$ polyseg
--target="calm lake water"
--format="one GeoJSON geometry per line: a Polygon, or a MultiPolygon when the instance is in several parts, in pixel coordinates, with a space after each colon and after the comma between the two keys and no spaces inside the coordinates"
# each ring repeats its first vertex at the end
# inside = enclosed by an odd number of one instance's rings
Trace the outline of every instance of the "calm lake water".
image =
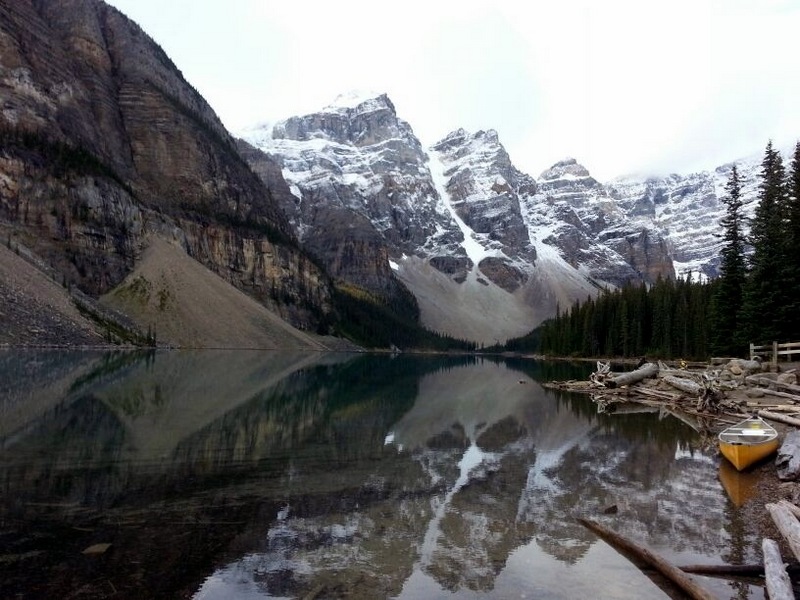
{"type": "MultiPolygon", "coordinates": [[[[601,415],[588,398],[542,389],[538,381],[586,376],[593,366],[550,365],[526,360],[224,351],[109,353],[13,350],[0,352],[0,598],[244,598],[670,598],[659,578],[641,571],[574,520],[577,515],[591,517],[679,564],[756,562],[760,539],[741,511],[753,478],[724,471],[715,449],[679,419],[642,408],[601,415]]],[[[697,578],[720,598],[764,598],[762,588],[720,579],[697,578]]]]}

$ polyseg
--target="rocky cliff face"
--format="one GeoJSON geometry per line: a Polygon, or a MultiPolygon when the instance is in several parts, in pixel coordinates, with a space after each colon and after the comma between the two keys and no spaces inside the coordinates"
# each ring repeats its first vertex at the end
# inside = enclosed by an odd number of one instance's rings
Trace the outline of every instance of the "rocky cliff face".
{"type": "Polygon", "coordinates": [[[441,195],[448,203],[454,219],[462,230],[465,238],[477,242],[480,250],[473,252],[468,244],[463,245],[471,263],[475,263],[484,276],[507,291],[512,292],[526,282],[536,256],[521,211],[521,203],[537,190],[533,179],[517,170],[512,164],[495,131],[479,131],[473,135],[459,128],[431,148],[433,156],[442,165],[439,171],[432,167],[441,195]]]}
{"type": "Polygon", "coordinates": [[[275,176],[274,161],[291,184],[292,196],[283,196],[281,204],[303,245],[321,260],[334,277],[386,297],[402,293],[402,286],[390,267],[390,260],[398,260],[403,255],[415,254],[441,231],[456,248],[458,235],[439,204],[427,166],[427,157],[409,125],[397,117],[394,107],[386,95],[367,98],[341,97],[321,112],[289,119],[270,128],[262,128],[247,132],[246,137],[258,150],[241,141],[240,146],[251,165],[266,180],[275,176]]]}
{"type": "MultiPolygon", "coordinates": [[[[686,175],[673,174],[665,177],[640,179],[624,178],[610,182],[607,186],[609,193],[632,219],[649,223],[659,231],[667,242],[676,272],[682,275],[692,274],[696,277],[714,277],[718,274],[719,256],[722,240],[718,235],[720,230],[719,223],[725,212],[725,205],[719,200],[725,196],[725,186],[734,163],[728,163],[710,171],[703,171],[686,175]]],[[[743,215],[752,216],[758,201],[760,157],[751,157],[735,161],[742,183],[743,215]]]]}
{"type": "Polygon", "coordinates": [[[630,203],[626,205],[613,196],[610,190],[592,177],[587,169],[574,159],[567,159],[557,163],[540,175],[537,198],[530,208],[531,219],[540,227],[552,229],[551,240],[561,251],[568,262],[577,268],[582,266],[588,270],[593,278],[619,286],[628,282],[643,281],[652,283],[659,277],[674,277],[670,248],[661,233],[648,218],[637,219],[639,205],[630,203]]]}
{"type": "Polygon", "coordinates": [[[119,12],[97,0],[0,0],[0,135],[4,138],[0,155],[0,216],[5,234],[31,247],[65,273],[65,279],[98,296],[116,285],[130,272],[151,231],[166,234],[181,242],[190,255],[227,280],[304,327],[313,327],[329,304],[330,291],[323,273],[298,248],[294,235],[279,206],[279,201],[238,154],[235,143],[206,102],[185,80],[166,55],[141,29],[119,12]]]}

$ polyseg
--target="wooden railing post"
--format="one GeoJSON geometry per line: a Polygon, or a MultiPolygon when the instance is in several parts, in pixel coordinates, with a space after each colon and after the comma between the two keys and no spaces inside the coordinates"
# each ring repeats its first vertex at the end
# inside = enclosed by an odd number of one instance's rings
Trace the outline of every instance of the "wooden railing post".
{"type": "Polygon", "coordinates": [[[754,360],[755,358],[755,346],[751,341],[750,346],[750,360],[754,360]]]}
{"type": "Polygon", "coordinates": [[[777,372],[778,366],[778,345],[777,341],[773,341],[773,357],[772,361],[773,365],[773,372],[777,372]]]}

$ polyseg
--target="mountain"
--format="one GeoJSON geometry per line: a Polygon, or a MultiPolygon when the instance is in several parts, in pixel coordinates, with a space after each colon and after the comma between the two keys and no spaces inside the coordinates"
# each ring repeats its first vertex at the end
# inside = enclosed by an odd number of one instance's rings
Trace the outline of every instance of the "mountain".
{"type": "MultiPolygon", "coordinates": [[[[725,189],[732,167],[736,165],[742,182],[743,216],[752,217],[758,202],[758,191],[761,156],[752,156],[721,165],[711,171],[703,171],[685,175],[673,174],[663,177],[635,178],[620,178],[607,184],[610,195],[615,198],[619,206],[629,214],[632,220],[651,223],[666,239],[676,272],[682,275],[692,274],[711,279],[718,274],[719,252],[722,246],[719,223],[725,212],[725,205],[719,200],[726,195],[725,189]]],[[[786,149],[783,154],[787,165],[790,155],[790,150],[786,149]]]]}
{"type": "Polygon", "coordinates": [[[292,196],[281,196],[281,205],[301,244],[322,261],[332,275],[386,297],[404,293],[390,266],[390,258],[413,253],[448,222],[437,201],[422,148],[408,124],[398,119],[389,98],[382,95],[350,104],[343,98],[320,113],[290,119],[270,129],[268,139],[264,130],[257,130],[247,139],[254,147],[271,149],[268,156],[241,142],[240,149],[256,171],[266,180],[273,168],[271,162],[276,160],[291,187],[292,196]]]}
{"type": "MultiPolygon", "coordinates": [[[[258,178],[238,152],[235,142],[209,106],[155,42],[123,14],[99,0],[0,0],[0,234],[7,247],[23,250],[60,275],[58,283],[97,298],[112,291],[129,276],[154,238],[169,240],[155,249],[179,245],[190,258],[298,327],[314,330],[330,320],[332,292],[327,274],[302,250],[281,208],[282,195],[291,195],[278,170],[274,181],[258,178]]],[[[150,324],[139,321],[142,331],[150,324]]]]}
{"type": "MultiPolygon", "coordinates": [[[[494,130],[471,133],[459,128],[426,150],[385,94],[348,94],[319,111],[241,132],[240,149],[262,178],[275,177],[275,162],[291,188],[291,196],[284,196],[283,207],[300,240],[339,280],[388,297],[405,287],[416,298],[423,324],[432,329],[487,344],[525,333],[546,318],[603,288],[678,276],[716,277],[721,239],[717,236],[725,207],[720,200],[733,162],[711,171],[659,177],[625,177],[602,183],[574,158],[563,159],[535,177],[518,170],[494,130]]],[[[751,215],[757,203],[759,159],[754,157],[735,162],[743,179],[744,214],[751,215]]]]}
{"type": "Polygon", "coordinates": [[[318,112],[242,132],[240,147],[255,171],[267,178],[276,161],[293,194],[282,205],[302,244],[319,258],[334,277],[377,294],[392,296],[404,287],[415,296],[423,324],[436,331],[489,344],[525,333],[557,310],[606,286],[674,275],[666,243],[656,228],[630,221],[604,189],[576,161],[559,163],[537,180],[517,169],[494,131],[454,131],[426,151],[385,94],[343,96],[318,112]]]}

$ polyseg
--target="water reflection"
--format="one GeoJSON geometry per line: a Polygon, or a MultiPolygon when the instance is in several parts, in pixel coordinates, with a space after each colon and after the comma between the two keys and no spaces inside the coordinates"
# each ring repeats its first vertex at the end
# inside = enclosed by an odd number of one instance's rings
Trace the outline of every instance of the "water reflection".
{"type": "MultiPolygon", "coordinates": [[[[618,598],[664,598],[664,593],[639,571],[575,522],[574,515],[590,515],[679,563],[720,562],[722,554],[746,563],[756,558],[759,541],[720,485],[719,461],[688,426],[658,412],[602,415],[584,398],[543,390],[536,380],[577,377],[580,373],[529,361],[221,351],[132,354],[0,353],[1,377],[13,380],[3,401],[0,437],[0,540],[4,548],[0,565],[0,596],[165,597],[228,598],[317,597],[504,597],[569,598],[589,594],[618,598]],[[81,554],[92,543],[113,544],[102,556],[81,554]],[[613,504],[617,514],[602,515],[613,504]]],[[[725,583],[703,580],[720,597],[732,596],[725,583]]],[[[742,597],[763,598],[762,590],[745,586],[742,597]]]]}

